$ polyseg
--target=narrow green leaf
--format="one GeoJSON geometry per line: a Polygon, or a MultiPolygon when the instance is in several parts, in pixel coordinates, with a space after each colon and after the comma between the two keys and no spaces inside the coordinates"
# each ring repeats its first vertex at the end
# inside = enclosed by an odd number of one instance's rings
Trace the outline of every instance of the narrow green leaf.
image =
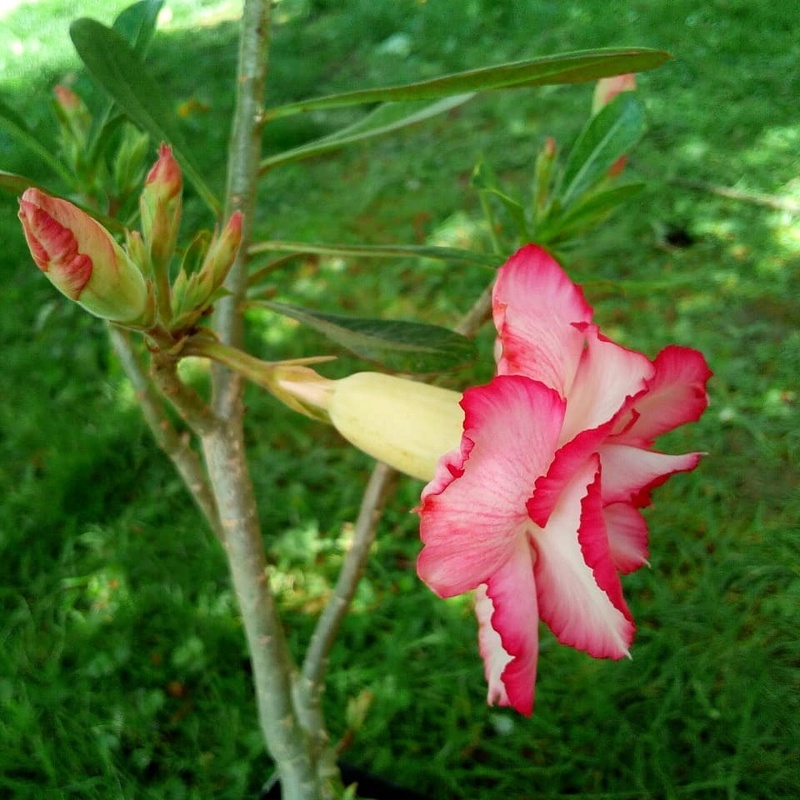
{"type": "Polygon", "coordinates": [[[264,117],[267,121],[311,110],[342,107],[366,103],[429,100],[471,92],[544,85],[577,83],[590,81],[627,72],[637,72],[652,69],[659,66],[671,57],[666,51],[642,48],[626,48],[583,51],[538,58],[477,69],[404,85],[360,90],[301,101],[267,110],[264,117]]]}
{"type": "Polygon", "coordinates": [[[34,153],[69,185],[73,182],[74,177],[63,165],[53,153],[53,147],[39,140],[37,136],[32,132],[24,120],[9,106],[0,99],[0,127],[4,128],[21,144],[34,153]]]}
{"type": "Polygon", "coordinates": [[[474,97],[474,92],[452,96],[432,103],[425,101],[405,103],[384,103],[357,122],[330,135],[293,149],[268,157],[262,161],[260,167],[262,172],[279,165],[290,163],[315,156],[338,149],[351,144],[387,134],[447,112],[461,105],[474,97]]]}
{"type": "Polygon", "coordinates": [[[495,172],[487,162],[481,159],[473,171],[471,183],[479,192],[496,197],[505,209],[523,239],[530,238],[524,207],[520,202],[505,192],[495,172]]]}
{"type": "Polygon", "coordinates": [[[589,229],[600,223],[616,208],[644,189],[645,183],[627,183],[590,194],[571,207],[568,212],[554,218],[545,220],[541,227],[536,229],[536,239],[542,243],[555,244],[573,236],[577,231],[589,229]]]}
{"type": "Polygon", "coordinates": [[[216,215],[220,212],[220,203],[203,179],[189,154],[188,148],[178,127],[163,88],[152,79],[142,61],[119,33],[90,18],[83,18],[71,23],[70,34],[77,51],[88,70],[131,120],[152,136],[155,141],[169,142],[187,177],[203,200],[216,215]]]}
{"type": "MultiPolygon", "coordinates": [[[[52,195],[53,193],[51,189],[24,176],[0,170],[0,189],[16,196],[20,196],[27,188],[35,188],[52,195]]],[[[87,214],[96,220],[112,233],[121,234],[126,230],[119,220],[99,213],[94,209],[88,207],[74,200],[70,201],[87,214]]]]}
{"type": "Polygon", "coordinates": [[[365,360],[378,363],[389,370],[413,374],[428,374],[461,368],[475,359],[476,351],[472,342],[453,331],[434,325],[397,320],[363,319],[318,312],[272,301],[262,301],[252,305],[266,308],[303,323],[365,360]]]}
{"type": "Polygon", "coordinates": [[[644,107],[634,92],[623,92],[591,119],[584,128],[569,155],[558,194],[562,207],[566,208],[604,176],[617,159],[630,150],[643,135],[645,128],[644,107]]]}
{"type": "Polygon", "coordinates": [[[112,24],[112,28],[123,36],[130,45],[138,57],[144,58],[155,33],[157,22],[157,18],[164,4],[164,0],[141,0],[121,11],[112,24]]]}
{"type": "Polygon", "coordinates": [[[342,245],[271,240],[253,244],[249,249],[250,255],[268,252],[291,252],[354,257],[426,258],[475,264],[485,267],[496,268],[499,264],[497,256],[489,254],[447,247],[405,245],[342,245]]]}
{"type": "Polygon", "coordinates": [[[0,189],[15,196],[20,196],[27,188],[36,188],[42,191],[47,191],[45,188],[36,182],[24,176],[4,171],[0,171],[0,189]]]}

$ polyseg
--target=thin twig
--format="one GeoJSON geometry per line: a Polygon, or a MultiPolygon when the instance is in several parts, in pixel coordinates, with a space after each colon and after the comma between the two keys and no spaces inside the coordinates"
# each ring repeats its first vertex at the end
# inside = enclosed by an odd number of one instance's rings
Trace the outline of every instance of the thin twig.
{"type": "Polygon", "coordinates": [[[156,351],[152,354],[151,363],[151,375],[154,382],[161,392],[170,402],[178,412],[181,417],[197,435],[202,435],[218,428],[219,422],[212,410],[201,395],[192,387],[182,381],[177,374],[178,357],[164,351],[156,351]]]}
{"type": "Polygon", "coordinates": [[[712,194],[721,197],[779,211],[784,211],[800,217],[800,202],[792,199],[768,194],[749,192],[728,187],[691,179],[687,179],[678,177],[667,181],[672,184],[712,194]]]}
{"type": "Polygon", "coordinates": [[[355,524],[352,543],[346,554],[335,588],[318,621],[307,649],[301,674],[297,684],[298,708],[302,709],[305,716],[303,721],[309,731],[318,729],[321,716],[321,698],[330,652],[342,623],[348,612],[359,581],[363,575],[384,505],[392,486],[396,471],[384,463],[376,463],[364,492],[358,517],[355,524]]]}
{"type": "Polygon", "coordinates": [[[145,420],[158,446],[171,460],[195,502],[217,537],[221,542],[223,535],[215,500],[198,454],[191,446],[188,439],[189,433],[180,434],[169,418],[164,402],[150,379],[144,366],[134,349],[130,336],[125,330],[115,326],[109,326],[109,334],[112,345],[132,385],[145,420]]]}

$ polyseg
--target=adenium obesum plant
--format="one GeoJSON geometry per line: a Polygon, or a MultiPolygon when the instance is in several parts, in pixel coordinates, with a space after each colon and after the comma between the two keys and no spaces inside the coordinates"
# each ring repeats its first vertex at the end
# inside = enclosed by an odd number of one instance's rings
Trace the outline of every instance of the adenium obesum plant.
{"type": "MultiPolygon", "coordinates": [[[[666,456],[652,449],[657,436],[702,414],[709,372],[699,352],[668,347],[653,362],[602,337],[582,294],[545,250],[534,246],[523,248],[500,269],[494,286],[493,312],[497,333],[497,374],[489,384],[460,393],[389,375],[363,372],[332,382],[308,368],[326,357],[269,363],[244,352],[244,310],[256,295],[249,261],[255,254],[297,243],[253,242],[259,181],[278,166],[395,130],[465,102],[476,91],[592,80],[621,69],[651,69],[668,55],[639,48],[571,54],[475,70],[414,84],[339,95],[334,104],[387,101],[355,131],[262,159],[263,126],[276,118],[328,106],[331,97],[267,109],[265,91],[270,2],[254,0],[243,5],[239,62],[224,201],[210,189],[168,113],[148,105],[159,88],[139,61],[154,31],[153,4],[137,3],[109,29],[90,19],[79,20],[70,28],[73,42],[90,70],[113,100],[112,115],[95,117],[71,89],[56,89],[63,164],[50,163],[87,208],[130,221],[153,134],[172,139],[189,180],[216,220],[227,219],[215,232],[197,231],[178,249],[184,177],[170,146],[163,145],[139,195],[140,230],[126,230],[124,244],[78,206],[33,188],[22,193],[19,215],[34,261],[60,291],[103,320],[156,440],[172,461],[225,551],[250,653],[260,724],[286,800],[331,800],[342,795],[336,754],[325,725],[322,699],[331,648],[365,565],[393,472],[386,464],[426,481],[419,505],[422,543],[417,572],[442,597],[474,591],[489,700],[531,714],[536,673],[538,620],[546,621],[560,641],[602,658],[626,655],[634,632],[618,576],[645,564],[648,534],[640,509],[649,503],[650,490],[673,473],[693,469],[700,455],[666,456]],[[348,440],[380,461],[370,478],[340,574],[300,661],[292,654],[270,585],[264,535],[245,454],[242,376],[268,389],[292,408],[328,419],[348,440]],[[214,360],[209,389],[199,391],[184,381],[177,366],[187,356],[214,360]],[[132,121],[118,137],[107,135],[118,111],[132,121]],[[398,89],[403,100],[428,101],[398,118],[398,89]],[[130,331],[141,333],[147,347],[139,347],[130,331]]],[[[560,171],[555,143],[549,139],[537,161],[533,227],[525,204],[506,195],[486,168],[475,185],[501,205],[519,228],[516,240],[565,241],[606,216],[618,200],[602,194],[610,164],[640,136],[639,113],[624,115],[619,102],[593,118],[560,171]]],[[[487,315],[487,291],[465,317],[462,332],[472,335],[487,315]]],[[[630,75],[598,90],[600,104],[633,85],[630,75]]],[[[450,260],[457,250],[426,246],[426,254],[450,260]]],[[[319,252],[336,252],[336,246],[311,244],[319,252]]],[[[395,334],[398,351],[409,344],[395,334]]],[[[281,502],[274,492],[264,502],[281,502]]]]}
{"type": "Polygon", "coordinates": [[[448,597],[474,590],[480,648],[489,687],[488,701],[532,713],[538,651],[538,621],[543,619],[560,641],[597,657],[618,658],[627,655],[635,630],[618,577],[647,563],[647,525],[639,509],[649,505],[651,490],[677,472],[693,470],[702,454],[666,455],[653,449],[655,438],[699,417],[707,406],[706,383],[711,374],[701,353],[685,347],[667,346],[653,361],[606,338],[592,321],[593,312],[579,289],[544,249],[527,245],[500,268],[493,290],[492,307],[497,334],[497,375],[489,384],[458,393],[393,377],[363,372],[334,382],[303,376],[302,367],[287,370],[280,385],[305,403],[326,409],[332,422],[350,442],[403,471],[428,481],[419,506],[423,547],[418,560],[418,576],[440,596],[448,597]]]}

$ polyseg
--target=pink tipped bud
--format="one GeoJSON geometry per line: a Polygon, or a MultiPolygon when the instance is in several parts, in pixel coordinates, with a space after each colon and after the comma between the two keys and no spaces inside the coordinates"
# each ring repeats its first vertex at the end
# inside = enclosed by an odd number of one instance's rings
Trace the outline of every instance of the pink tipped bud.
{"type": "Polygon", "coordinates": [[[20,200],[19,216],[28,245],[35,262],[57,289],[95,315],[116,322],[137,325],[147,325],[151,317],[149,292],[141,272],[105,228],[87,214],[66,200],[52,197],[32,187],[25,191],[20,200]]]}
{"type": "MultiPolygon", "coordinates": [[[[592,116],[596,114],[618,96],[621,92],[632,91],[636,89],[635,73],[627,73],[611,77],[600,79],[595,88],[592,107],[592,116]]],[[[608,169],[608,176],[613,178],[622,173],[627,163],[627,157],[623,155],[608,169]]]]}
{"type": "Polygon", "coordinates": [[[72,140],[80,147],[84,146],[92,124],[92,117],[89,110],[79,95],[67,87],[59,84],[55,86],[53,90],[57,106],[56,112],[62,127],[62,134],[72,140]]]}
{"type": "Polygon", "coordinates": [[[159,149],[159,158],[148,173],[145,183],[145,191],[151,192],[159,199],[167,201],[177,197],[181,194],[183,185],[181,169],[177,161],[174,157],[170,146],[162,143],[159,149]]]}
{"type": "Polygon", "coordinates": [[[77,94],[66,86],[59,84],[54,87],[53,91],[57,102],[61,108],[66,113],[71,113],[81,108],[83,104],[77,94]]]}
{"type": "Polygon", "coordinates": [[[168,145],[162,143],[159,150],[159,158],[149,172],[140,199],[141,224],[144,240],[150,251],[153,269],[156,274],[168,271],[168,264],[175,250],[179,229],[182,210],[182,192],[183,184],[181,170],[168,145]]]}
{"type": "Polygon", "coordinates": [[[214,235],[202,267],[202,271],[209,271],[213,276],[213,283],[216,289],[222,284],[231,268],[237,255],[242,236],[243,214],[237,210],[231,216],[226,225],[219,234],[214,235]]]}
{"type": "Polygon", "coordinates": [[[625,91],[634,91],[636,87],[635,73],[627,73],[611,77],[600,79],[597,83],[595,89],[592,106],[592,114],[595,114],[605,106],[609,104],[616,96],[625,91]]]}

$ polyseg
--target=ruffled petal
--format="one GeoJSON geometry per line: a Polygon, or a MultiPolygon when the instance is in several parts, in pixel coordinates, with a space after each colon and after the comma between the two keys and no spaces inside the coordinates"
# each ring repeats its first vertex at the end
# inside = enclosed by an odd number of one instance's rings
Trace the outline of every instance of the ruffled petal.
{"type": "Polygon", "coordinates": [[[488,687],[487,696],[487,704],[492,705],[509,706],[510,702],[504,685],[501,679],[502,674],[512,657],[503,647],[500,635],[492,626],[491,622],[494,611],[493,602],[486,592],[486,585],[482,584],[475,590],[475,610],[478,622],[479,650],[484,663],[484,671],[488,687]]]}
{"type": "Polygon", "coordinates": [[[572,323],[589,322],[593,311],[585,300],[580,288],[573,284],[555,260],[541,247],[528,245],[515,253],[499,271],[493,291],[493,313],[500,346],[498,357],[498,374],[521,374],[540,381],[565,396],[570,388],[580,359],[584,338],[583,333],[572,323]]]}
{"type": "Polygon", "coordinates": [[[567,486],[545,529],[535,529],[532,535],[536,555],[534,571],[540,615],[561,642],[585,651],[595,657],[619,658],[626,655],[634,633],[634,627],[622,594],[620,582],[613,564],[603,518],[598,456],[593,456],[582,467],[567,486]]]}
{"type": "Polygon", "coordinates": [[[614,503],[606,506],[603,510],[611,554],[614,565],[622,574],[627,574],[648,563],[648,531],[646,522],[639,511],[629,503],[614,503]]]}
{"type": "Polygon", "coordinates": [[[488,684],[488,700],[489,704],[509,705],[522,714],[528,715],[532,713],[538,652],[538,612],[531,551],[527,538],[521,537],[514,552],[504,566],[495,572],[484,587],[477,594],[476,612],[479,620],[479,642],[488,684]]]}
{"type": "Polygon", "coordinates": [[[465,413],[462,448],[439,462],[436,476],[424,493],[419,511],[421,519],[420,532],[424,546],[418,560],[418,573],[421,579],[440,596],[451,596],[471,590],[488,581],[491,575],[507,561],[528,521],[526,504],[537,478],[547,470],[554,453],[565,411],[565,402],[553,391],[542,384],[521,376],[499,376],[485,386],[467,390],[461,404],[465,413]]]}
{"type": "Polygon", "coordinates": [[[531,520],[539,527],[545,527],[565,488],[573,479],[575,475],[598,450],[607,438],[615,422],[611,420],[595,429],[580,432],[557,451],[547,473],[536,480],[534,493],[526,505],[531,520]]]}
{"type": "Polygon", "coordinates": [[[670,455],[631,446],[606,443],[599,450],[603,473],[603,501],[605,505],[621,502],[630,503],[640,508],[650,504],[650,491],[663,483],[674,473],[694,470],[703,454],[691,453],[679,455],[670,455]]]}
{"type": "Polygon", "coordinates": [[[595,324],[583,324],[576,327],[583,330],[586,338],[586,346],[582,353],[574,381],[568,395],[568,403],[562,436],[562,442],[570,441],[578,432],[594,428],[610,420],[619,413],[626,401],[641,393],[655,373],[654,365],[642,354],[625,348],[603,336],[595,324]]]}
{"type": "Polygon", "coordinates": [[[660,352],[654,361],[655,373],[646,390],[631,406],[636,420],[623,430],[614,431],[619,434],[618,443],[650,445],[659,436],[685,423],[697,421],[709,403],[705,386],[712,374],[702,354],[694,349],[676,346],[669,346],[660,352]]]}

